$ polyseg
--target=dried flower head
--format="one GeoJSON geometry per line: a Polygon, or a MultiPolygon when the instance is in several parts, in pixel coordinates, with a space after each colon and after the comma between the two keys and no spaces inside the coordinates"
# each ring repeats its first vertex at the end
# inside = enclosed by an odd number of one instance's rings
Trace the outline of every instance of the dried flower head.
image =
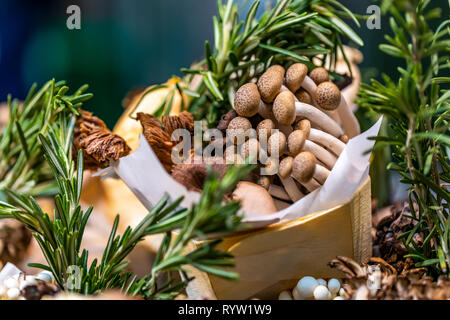
{"type": "Polygon", "coordinates": [[[330,262],[330,266],[343,272],[346,276],[344,282],[345,298],[351,300],[445,300],[450,299],[450,280],[441,276],[436,283],[429,277],[423,277],[427,269],[423,268],[407,269],[399,275],[396,269],[381,258],[371,258],[368,264],[360,265],[355,261],[346,257],[340,256],[330,262]]]}
{"type": "Polygon", "coordinates": [[[117,160],[120,158],[129,154],[130,150],[124,139],[110,131],[102,120],[94,116],[89,112],[81,110],[81,114],[76,123],[74,133],[74,146],[76,150],[82,150],[83,152],[85,168],[92,169],[108,167],[110,159],[117,160]]]}
{"type": "Polygon", "coordinates": [[[177,143],[177,141],[171,141],[171,135],[175,129],[185,129],[193,133],[194,129],[194,120],[192,115],[187,112],[183,112],[175,116],[162,116],[162,122],[156,117],[152,115],[144,113],[137,113],[137,120],[142,124],[144,136],[151,147],[166,170],[166,171],[170,173],[174,165],[171,158],[171,153],[172,149],[177,143]]]}
{"type": "Polygon", "coordinates": [[[174,167],[172,173],[172,177],[178,182],[185,186],[190,191],[202,192],[204,183],[208,172],[208,167],[213,171],[217,173],[221,179],[225,175],[227,168],[225,164],[221,164],[217,163],[208,165],[206,162],[203,162],[199,164],[192,163],[186,164],[179,164],[174,167]]]}

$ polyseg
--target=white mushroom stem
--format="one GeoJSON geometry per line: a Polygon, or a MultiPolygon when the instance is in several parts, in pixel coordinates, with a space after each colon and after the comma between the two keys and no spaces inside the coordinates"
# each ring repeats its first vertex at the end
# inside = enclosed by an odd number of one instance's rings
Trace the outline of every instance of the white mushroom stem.
{"type": "Polygon", "coordinates": [[[342,129],[336,122],[323,112],[317,108],[311,105],[300,102],[295,102],[296,114],[297,116],[308,119],[312,124],[316,125],[337,138],[338,138],[344,134],[342,129]]]}
{"type": "Polygon", "coordinates": [[[317,189],[321,187],[321,183],[320,185],[314,178],[306,182],[298,182],[301,184],[310,192],[312,192],[317,189]]]}
{"type": "Polygon", "coordinates": [[[291,201],[291,198],[287,193],[284,188],[277,185],[270,184],[268,191],[270,195],[276,198],[286,201],[291,201]]]}
{"type": "Polygon", "coordinates": [[[325,164],[326,167],[331,170],[334,166],[337,160],[337,158],[328,151],[322,147],[315,143],[309,140],[306,140],[303,149],[303,151],[308,151],[314,154],[315,157],[320,161],[325,164]]]}
{"type": "Polygon", "coordinates": [[[327,133],[317,129],[312,128],[310,129],[309,140],[310,140],[321,145],[327,149],[331,151],[336,155],[338,156],[341,154],[345,147],[345,145],[342,141],[335,137],[327,133]]]}
{"type": "Polygon", "coordinates": [[[349,107],[346,102],[345,98],[341,93],[341,98],[339,106],[338,105],[337,111],[342,121],[345,134],[350,138],[352,138],[360,134],[360,126],[358,121],[354,114],[349,107]]]}
{"type": "Polygon", "coordinates": [[[295,202],[299,200],[304,197],[304,195],[298,188],[296,184],[293,179],[294,178],[289,177],[284,179],[279,175],[278,175],[283,185],[286,192],[289,196],[292,201],[295,202]]]}
{"type": "Polygon", "coordinates": [[[324,184],[330,173],[330,171],[324,167],[318,164],[316,164],[315,170],[313,178],[314,179],[322,185],[324,184]]]}

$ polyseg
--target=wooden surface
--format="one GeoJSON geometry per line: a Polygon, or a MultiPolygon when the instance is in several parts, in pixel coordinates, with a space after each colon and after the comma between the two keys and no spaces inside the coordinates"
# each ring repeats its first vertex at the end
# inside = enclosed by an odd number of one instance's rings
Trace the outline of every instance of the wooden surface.
{"type": "Polygon", "coordinates": [[[317,213],[292,221],[234,237],[227,237],[219,248],[229,251],[235,258],[236,266],[234,270],[239,273],[241,279],[237,282],[231,282],[211,276],[192,270],[191,275],[197,278],[188,285],[187,293],[191,299],[201,299],[215,297],[219,299],[241,299],[258,298],[275,299],[280,291],[293,288],[298,280],[303,276],[308,275],[320,278],[341,277],[340,273],[326,264],[338,255],[344,255],[362,262],[367,261],[371,253],[371,239],[370,235],[371,217],[371,206],[370,179],[368,179],[355,195],[350,202],[338,207],[317,213]]]}

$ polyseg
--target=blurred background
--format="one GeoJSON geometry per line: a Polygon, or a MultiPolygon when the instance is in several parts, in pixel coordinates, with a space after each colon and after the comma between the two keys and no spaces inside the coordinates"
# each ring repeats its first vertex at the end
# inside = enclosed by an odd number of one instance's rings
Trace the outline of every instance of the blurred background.
{"type": "MultiPolygon", "coordinates": [[[[22,100],[32,83],[42,84],[50,78],[67,80],[73,90],[86,82],[95,96],[86,107],[103,119],[111,129],[123,111],[121,101],[131,89],[164,82],[173,75],[182,76],[180,68],[187,67],[193,62],[202,58],[204,50],[204,41],[213,39],[212,17],[216,12],[216,0],[48,0],[44,1],[0,0],[0,102],[5,101],[8,93],[22,100]],[[70,30],[65,26],[69,16],[66,12],[68,6],[76,4],[81,8],[81,30],[70,30]]],[[[388,21],[382,17],[381,29],[369,30],[363,21],[358,32],[366,45],[361,49],[365,59],[360,66],[364,83],[384,72],[396,78],[398,61],[381,53],[377,46],[384,41],[384,34],[390,34],[388,21]]],[[[357,14],[366,14],[368,6],[378,2],[370,0],[346,0],[341,2],[357,14]]],[[[448,0],[433,0],[431,5],[443,8],[442,17],[448,17],[448,0]]],[[[241,4],[243,17],[252,1],[246,0],[234,0],[241,4]]],[[[380,163],[380,177],[386,177],[384,170],[385,163],[380,163]]],[[[266,6],[273,0],[261,0],[266,6]]],[[[363,130],[367,128],[370,123],[362,123],[363,130]]],[[[352,27],[357,28],[351,21],[347,21],[352,27]]]]}

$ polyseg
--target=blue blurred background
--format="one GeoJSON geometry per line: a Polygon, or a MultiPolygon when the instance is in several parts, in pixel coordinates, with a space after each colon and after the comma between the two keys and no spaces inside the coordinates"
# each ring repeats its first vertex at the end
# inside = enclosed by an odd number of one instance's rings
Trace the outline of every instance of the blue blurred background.
{"type": "MultiPolygon", "coordinates": [[[[189,66],[192,62],[202,57],[205,39],[213,39],[212,17],[216,12],[216,0],[90,0],[78,1],[50,0],[42,1],[0,0],[0,101],[6,100],[7,93],[11,93],[14,97],[23,98],[33,82],[41,84],[51,78],[68,80],[73,89],[87,82],[95,96],[90,102],[88,108],[106,121],[110,128],[123,111],[121,101],[128,91],[135,87],[163,82],[173,75],[181,75],[180,68],[189,66]],[[81,9],[81,30],[69,30],[66,26],[67,6],[77,4],[81,9]]],[[[359,32],[366,44],[362,49],[365,59],[361,66],[365,80],[384,72],[391,74],[395,74],[393,59],[379,52],[378,44],[383,41],[384,34],[389,33],[389,24],[383,19],[381,30],[368,30],[364,22],[359,32]]],[[[368,6],[374,3],[370,0],[347,0],[342,2],[354,12],[364,14],[368,6]]],[[[448,0],[433,0],[433,4],[442,1],[443,15],[448,16],[448,0]]],[[[249,1],[235,0],[243,5],[243,15],[249,1]]]]}

